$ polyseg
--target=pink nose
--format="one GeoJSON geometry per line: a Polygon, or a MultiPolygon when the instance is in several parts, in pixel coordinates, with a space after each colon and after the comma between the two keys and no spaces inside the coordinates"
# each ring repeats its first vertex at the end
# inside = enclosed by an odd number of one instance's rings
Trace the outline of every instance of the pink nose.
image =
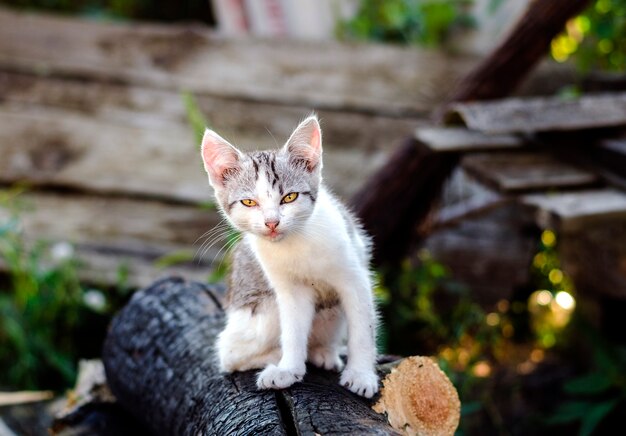
{"type": "Polygon", "coordinates": [[[267,221],[265,222],[265,226],[269,228],[270,230],[274,231],[279,224],[279,221],[277,220],[273,220],[275,221],[267,221]]]}

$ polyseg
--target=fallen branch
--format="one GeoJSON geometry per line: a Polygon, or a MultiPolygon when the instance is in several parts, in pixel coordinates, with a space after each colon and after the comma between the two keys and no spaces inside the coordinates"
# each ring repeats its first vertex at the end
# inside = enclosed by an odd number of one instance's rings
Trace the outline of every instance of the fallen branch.
{"type": "Polygon", "coordinates": [[[16,405],[34,402],[46,401],[52,399],[54,395],[52,391],[18,391],[16,392],[0,392],[0,406],[16,405]]]}
{"type": "MultiPolygon", "coordinates": [[[[427,358],[411,358],[392,364],[395,368],[384,383],[383,396],[372,401],[354,395],[339,385],[337,373],[310,368],[303,382],[281,391],[260,391],[256,389],[254,371],[224,375],[217,371],[212,351],[215,337],[222,327],[224,318],[220,289],[177,279],[167,279],[135,294],[129,304],[114,318],[104,347],[103,358],[109,386],[121,405],[147,427],[160,434],[398,434],[398,429],[431,429],[423,434],[452,434],[458,423],[460,405],[456,392],[447,378],[434,363],[425,363],[427,358]],[[414,395],[400,395],[392,380],[405,373],[411,375],[402,384],[413,386],[414,395]],[[377,402],[377,409],[388,415],[395,428],[390,425],[385,416],[372,410],[372,404],[377,402]],[[423,391],[429,398],[428,403],[418,394],[423,391]]],[[[390,364],[378,367],[382,375],[389,372],[390,364]]]]}

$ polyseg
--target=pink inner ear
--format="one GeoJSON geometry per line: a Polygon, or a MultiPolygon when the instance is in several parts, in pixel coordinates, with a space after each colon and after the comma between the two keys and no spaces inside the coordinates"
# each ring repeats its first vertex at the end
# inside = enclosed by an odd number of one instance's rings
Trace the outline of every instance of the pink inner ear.
{"type": "Polygon", "coordinates": [[[207,130],[202,141],[202,156],[205,169],[209,176],[212,183],[222,183],[226,174],[230,171],[234,171],[238,166],[238,162],[239,156],[237,150],[226,141],[218,135],[211,131],[207,130]]]}
{"type": "Polygon", "coordinates": [[[317,152],[318,154],[321,147],[321,137],[319,129],[315,128],[314,128],[311,135],[310,142],[311,147],[315,150],[316,154],[317,152]]]}

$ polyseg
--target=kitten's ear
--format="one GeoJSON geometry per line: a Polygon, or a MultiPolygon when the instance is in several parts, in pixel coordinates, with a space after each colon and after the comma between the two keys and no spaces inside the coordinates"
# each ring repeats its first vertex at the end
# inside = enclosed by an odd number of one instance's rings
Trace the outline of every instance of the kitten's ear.
{"type": "Polygon", "coordinates": [[[291,135],[284,148],[290,157],[290,161],[295,162],[304,162],[307,168],[310,172],[321,169],[322,165],[322,144],[321,129],[316,115],[311,115],[299,124],[291,135]]]}
{"type": "Polygon", "coordinates": [[[205,169],[208,174],[210,182],[214,187],[222,187],[228,175],[237,172],[240,167],[240,160],[243,155],[233,146],[227,141],[210,129],[206,129],[202,140],[201,153],[205,169]]]}

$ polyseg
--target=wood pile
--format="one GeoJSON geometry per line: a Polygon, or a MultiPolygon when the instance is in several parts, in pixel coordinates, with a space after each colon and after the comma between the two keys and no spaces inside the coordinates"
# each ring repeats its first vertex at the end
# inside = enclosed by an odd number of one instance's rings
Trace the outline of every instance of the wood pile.
{"type": "Polygon", "coordinates": [[[440,210],[433,226],[446,229],[432,234],[425,243],[439,259],[450,266],[458,279],[474,283],[473,289],[489,303],[511,297],[516,288],[527,285],[533,255],[537,252],[538,233],[531,228],[554,230],[560,238],[559,247],[565,272],[573,276],[576,285],[583,294],[626,298],[626,191],[626,93],[604,93],[569,99],[550,97],[523,99],[506,99],[452,105],[447,115],[449,127],[417,128],[415,139],[437,153],[459,153],[464,174],[480,183],[483,189],[440,210]]]}

